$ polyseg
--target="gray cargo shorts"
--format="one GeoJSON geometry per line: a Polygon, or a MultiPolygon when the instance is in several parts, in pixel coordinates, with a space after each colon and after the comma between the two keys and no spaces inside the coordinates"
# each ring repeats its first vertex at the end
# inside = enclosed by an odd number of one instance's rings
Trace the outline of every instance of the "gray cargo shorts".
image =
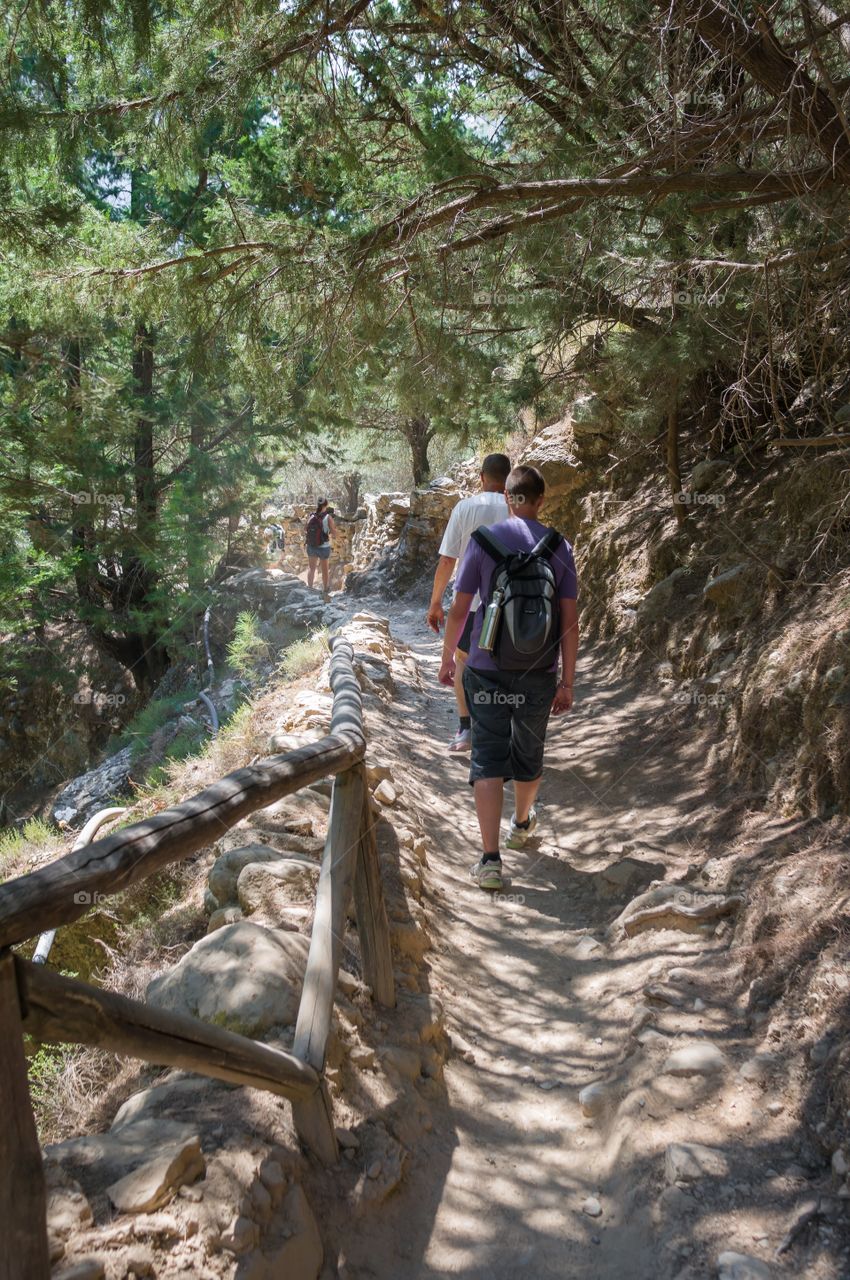
{"type": "Polygon", "coordinates": [[[523,782],[536,780],[542,771],[546,730],[557,685],[557,672],[481,672],[467,666],[464,671],[463,686],[472,723],[472,738],[469,783],[486,778],[498,778],[523,782]]]}

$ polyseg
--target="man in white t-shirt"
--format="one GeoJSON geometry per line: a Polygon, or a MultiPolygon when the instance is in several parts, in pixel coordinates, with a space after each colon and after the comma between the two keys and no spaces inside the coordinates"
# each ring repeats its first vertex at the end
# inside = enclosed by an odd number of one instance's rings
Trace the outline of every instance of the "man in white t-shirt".
{"type": "MultiPolygon", "coordinates": [[[[461,500],[454,508],[449,519],[440,548],[427,618],[428,625],[438,634],[445,621],[445,613],[442,602],[445,590],[475,530],[507,519],[510,514],[504,496],[505,482],[511,470],[510,460],[503,454],[495,453],[484,458],[480,475],[481,492],[461,500]]],[[[476,594],[472,602],[464,629],[459,639],[455,655],[456,673],[454,685],[459,717],[459,727],[449,746],[450,753],[467,752],[471,747],[471,724],[462,683],[463,668],[468,652],[473,622],[480,600],[476,594]]]]}

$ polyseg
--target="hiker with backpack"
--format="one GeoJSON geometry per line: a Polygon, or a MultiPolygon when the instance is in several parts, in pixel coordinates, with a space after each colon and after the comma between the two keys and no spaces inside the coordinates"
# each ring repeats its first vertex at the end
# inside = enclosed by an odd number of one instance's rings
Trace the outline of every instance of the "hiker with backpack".
{"type": "MultiPolygon", "coordinates": [[[[510,461],[505,454],[489,454],[483,460],[480,475],[481,492],[463,498],[453,508],[443,536],[426,621],[437,634],[446,618],[442,602],[444,593],[458,562],[462,559],[474,530],[504,520],[509,514],[504,495],[505,482],[511,469],[510,461]]],[[[472,602],[462,633],[456,644],[454,688],[460,726],[448,746],[448,751],[453,754],[469,751],[471,746],[471,719],[464,692],[462,680],[475,613],[479,603],[476,596],[472,602]]]]}
{"type": "Polygon", "coordinates": [[[312,589],[317,565],[321,564],[321,572],[324,595],[329,595],[329,563],[332,547],[332,538],[337,530],[333,519],[334,509],[328,505],[327,499],[321,498],[317,503],[316,509],[308,518],[305,528],[305,540],[308,559],[308,568],[307,585],[312,589]]]}
{"type": "Polygon", "coordinates": [[[572,548],[564,537],[538,520],[546,489],[542,474],[532,466],[517,466],[509,474],[504,491],[511,514],[507,520],[475,531],[457,573],[455,598],[447,617],[439,681],[451,686],[455,675],[454,651],[476,592],[483,602],[475,617],[463,682],[472,720],[472,749],[469,780],[473,787],[483,851],[470,873],[483,890],[502,889],[500,842],[504,781],[513,780],[515,806],[505,846],[519,850],[537,826],[535,803],[542,773],[545,734],[550,713],[558,715],[571,709],[578,640],[577,581],[572,548]]]}

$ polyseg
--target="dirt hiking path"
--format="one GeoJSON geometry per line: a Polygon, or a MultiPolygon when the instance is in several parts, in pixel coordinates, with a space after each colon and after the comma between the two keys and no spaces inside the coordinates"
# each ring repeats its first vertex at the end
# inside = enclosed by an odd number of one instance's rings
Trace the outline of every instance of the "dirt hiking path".
{"type": "Polygon", "coordinates": [[[454,727],[454,697],[435,683],[440,643],[426,638],[420,613],[409,610],[392,618],[393,634],[411,646],[423,671],[423,693],[405,688],[387,714],[387,741],[376,745],[399,763],[398,777],[426,820],[429,837],[430,988],[442,1001],[456,1051],[447,1065],[443,1103],[432,1104],[434,1126],[414,1152],[407,1179],[376,1220],[359,1226],[338,1274],[359,1277],[566,1277],[760,1280],[770,1275],[850,1276],[847,1258],[838,1259],[831,1226],[807,1227],[791,1249],[775,1254],[800,1208],[818,1189],[784,1091],[781,1067],[749,1033],[731,979],[728,921],[648,931],[614,940],[606,932],[620,911],[655,880],[700,884],[696,871],[724,846],[722,797],[706,800],[695,736],[678,722],[665,731],[672,705],[665,691],[630,688],[586,655],[580,658],[579,699],[573,713],[551,724],[537,835],[522,852],[502,852],[509,879],[503,895],[484,894],[472,884],[468,868],[477,856],[477,832],[465,758],[449,757],[444,749],[454,727]],[[664,1070],[674,1049],[697,1054],[677,1075],[664,1070]],[[718,1256],[729,1250],[748,1257],[718,1272],[718,1256]],[[597,1081],[600,1085],[583,1110],[578,1093],[597,1081]]]}

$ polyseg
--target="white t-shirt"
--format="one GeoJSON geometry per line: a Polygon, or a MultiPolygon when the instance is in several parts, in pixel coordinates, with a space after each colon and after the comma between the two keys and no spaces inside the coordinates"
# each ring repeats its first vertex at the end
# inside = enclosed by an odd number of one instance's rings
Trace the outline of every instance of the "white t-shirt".
{"type": "MultiPolygon", "coordinates": [[[[459,564],[467,547],[472,533],[478,528],[491,525],[507,519],[510,513],[503,493],[482,492],[460,500],[452,511],[439,550],[440,555],[455,558],[459,564]]],[[[474,612],[480,603],[480,598],[477,592],[470,607],[474,612]]]]}

